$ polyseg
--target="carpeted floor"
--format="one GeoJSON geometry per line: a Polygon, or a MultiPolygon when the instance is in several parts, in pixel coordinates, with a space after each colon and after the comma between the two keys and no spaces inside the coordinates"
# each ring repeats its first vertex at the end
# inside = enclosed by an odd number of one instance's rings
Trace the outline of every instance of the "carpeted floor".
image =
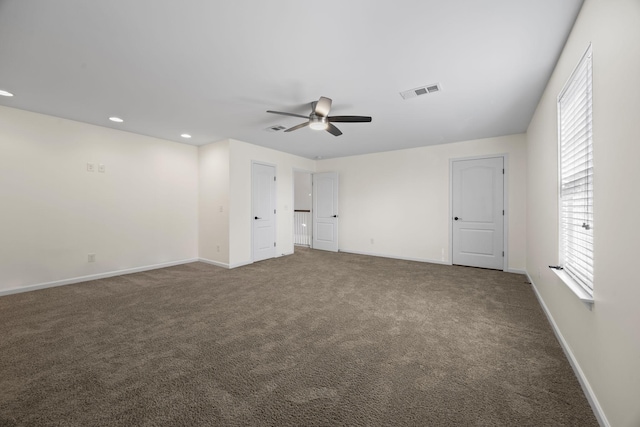
{"type": "Polygon", "coordinates": [[[558,343],[524,276],[480,269],[438,265],[296,248],[296,254],[230,270],[199,263],[8,296],[0,297],[0,426],[388,426],[597,426],[597,422],[558,343]]]}

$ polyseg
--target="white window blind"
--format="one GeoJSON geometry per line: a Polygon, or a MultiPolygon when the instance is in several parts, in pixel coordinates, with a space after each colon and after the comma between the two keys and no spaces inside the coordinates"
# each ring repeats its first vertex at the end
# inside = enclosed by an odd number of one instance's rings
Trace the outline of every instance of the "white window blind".
{"type": "Polygon", "coordinates": [[[567,274],[589,293],[593,294],[593,160],[592,137],[592,52],[590,46],[558,97],[560,169],[560,262],[567,274]]]}

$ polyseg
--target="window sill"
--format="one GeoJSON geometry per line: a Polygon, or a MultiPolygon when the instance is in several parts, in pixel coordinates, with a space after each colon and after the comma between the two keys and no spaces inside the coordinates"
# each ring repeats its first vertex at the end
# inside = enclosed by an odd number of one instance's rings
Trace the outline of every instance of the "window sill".
{"type": "Polygon", "coordinates": [[[566,286],[584,303],[591,307],[594,303],[593,296],[586,291],[572,278],[563,270],[551,269],[566,286]]]}

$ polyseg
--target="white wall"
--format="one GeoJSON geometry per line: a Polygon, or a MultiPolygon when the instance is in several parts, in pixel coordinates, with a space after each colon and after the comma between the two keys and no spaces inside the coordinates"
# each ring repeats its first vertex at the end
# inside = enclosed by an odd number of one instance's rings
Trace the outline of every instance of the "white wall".
{"type": "Polygon", "coordinates": [[[337,171],[339,175],[339,250],[427,261],[450,262],[449,235],[450,218],[449,213],[449,160],[456,158],[502,154],[508,154],[507,176],[509,233],[508,248],[508,268],[514,270],[525,270],[526,192],[526,147],[524,134],[508,136],[373,154],[318,161],[317,172],[337,171]]]}
{"type": "Polygon", "coordinates": [[[277,255],[293,253],[293,177],[294,169],[299,169],[313,171],[315,167],[315,161],[274,150],[235,140],[229,140],[230,166],[230,224],[229,228],[230,234],[229,265],[232,267],[252,262],[252,248],[251,173],[252,161],[268,163],[276,166],[277,188],[276,198],[277,208],[277,255]]]}
{"type": "Polygon", "coordinates": [[[528,130],[528,227],[527,270],[567,345],[610,425],[640,427],[640,288],[638,276],[638,245],[640,241],[640,228],[636,225],[640,204],[638,160],[640,156],[640,16],[640,3],[636,0],[586,0],[528,130]],[[593,45],[593,103],[594,185],[594,233],[595,249],[594,304],[592,312],[572,294],[546,266],[558,262],[557,167],[557,120],[556,97],[591,41],[593,45]]]}
{"type": "Polygon", "coordinates": [[[210,261],[227,267],[229,263],[229,187],[230,183],[229,172],[229,141],[225,140],[199,147],[198,153],[199,159],[198,169],[199,179],[199,257],[204,260],[210,261]]]}
{"type": "Polygon", "coordinates": [[[197,151],[195,147],[0,106],[0,292],[75,278],[196,258],[198,249],[197,234],[197,151]],[[87,161],[106,165],[106,173],[87,172],[87,161]],[[87,261],[89,252],[97,255],[93,264],[87,261]]]}

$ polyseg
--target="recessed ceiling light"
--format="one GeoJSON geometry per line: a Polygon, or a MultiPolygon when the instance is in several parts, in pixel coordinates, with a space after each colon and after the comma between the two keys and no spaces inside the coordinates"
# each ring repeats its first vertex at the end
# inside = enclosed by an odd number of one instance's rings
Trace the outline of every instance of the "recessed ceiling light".
{"type": "Polygon", "coordinates": [[[182,133],[184,134],[179,135],[183,138],[188,139],[192,137],[190,134],[182,133]]]}
{"type": "Polygon", "coordinates": [[[118,117],[111,117],[108,119],[114,122],[121,123],[124,121],[124,120],[118,117]]]}
{"type": "Polygon", "coordinates": [[[13,94],[7,91],[3,90],[0,89],[0,96],[10,97],[14,96],[13,94]]]}

